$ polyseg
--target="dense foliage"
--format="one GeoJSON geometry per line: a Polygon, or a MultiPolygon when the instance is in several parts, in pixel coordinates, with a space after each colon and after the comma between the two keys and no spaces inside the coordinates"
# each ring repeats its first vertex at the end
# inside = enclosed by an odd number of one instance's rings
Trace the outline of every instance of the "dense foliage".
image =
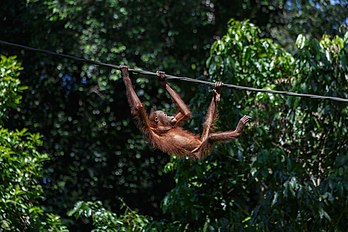
{"type": "MultiPolygon", "coordinates": [[[[41,184],[43,168],[43,162],[48,160],[48,155],[39,152],[37,147],[42,145],[40,135],[28,133],[26,129],[11,131],[4,128],[2,123],[0,127],[0,231],[66,231],[64,226],[62,226],[59,217],[53,214],[45,214],[39,203],[43,198],[43,193],[41,184]]],[[[8,115],[8,111],[12,108],[16,108],[20,102],[21,96],[21,92],[24,88],[20,86],[20,82],[18,79],[19,71],[21,67],[14,57],[7,58],[2,56],[0,62],[0,102],[1,120],[8,115]]]]}
{"type": "MultiPolygon", "coordinates": [[[[221,121],[219,128],[226,130],[234,126],[241,112],[253,115],[254,121],[249,130],[237,141],[217,147],[215,154],[199,162],[176,159],[167,164],[167,171],[175,171],[176,187],[168,193],[163,202],[162,208],[171,215],[171,220],[145,224],[149,230],[156,229],[168,231],[192,230],[197,231],[236,231],[240,230],[263,231],[345,231],[345,220],[348,216],[348,170],[347,166],[348,110],[347,104],[320,100],[297,99],[267,94],[226,90],[223,94],[221,121]]],[[[256,87],[308,92],[348,98],[348,68],[347,64],[348,46],[348,33],[345,38],[324,36],[320,41],[314,40],[308,41],[300,35],[297,44],[300,50],[294,58],[269,39],[259,39],[259,29],[247,22],[241,22],[230,20],[227,34],[212,46],[211,55],[208,61],[209,72],[212,77],[226,82],[242,85],[253,83],[256,87]]],[[[205,90],[196,98],[204,98],[207,94],[205,90]]],[[[81,215],[82,209],[75,207],[81,215]]]]}
{"type": "MultiPolygon", "coordinates": [[[[322,225],[324,229],[330,221],[338,230],[347,214],[346,198],[342,197],[346,192],[346,137],[347,109],[345,104],[327,101],[294,98],[226,89],[220,107],[220,122],[217,129],[225,130],[233,128],[242,114],[250,114],[255,119],[243,136],[232,143],[218,145],[213,155],[198,163],[170,157],[150,148],[134,124],[130,114],[118,71],[79,62],[1,46],[0,54],[17,55],[24,65],[20,79],[29,89],[23,93],[21,110],[11,109],[10,103],[17,101],[7,93],[2,96],[15,100],[0,108],[0,113],[10,112],[10,117],[1,119],[11,132],[21,127],[42,134],[43,146],[39,150],[53,157],[44,164],[45,180],[42,185],[47,197],[41,203],[44,208],[61,216],[71,231],[88,231],[94,226],[101,229],[109,216],[112,222],[124,222],[123,229],[147,224],[149,228],[181,230],[224,228],[274,229],[306,227],[308,231],[322,225]],[[84,216],[93,218],[95,222],[85,224],[84,216]],[[119,198],[136,211],[126,210],[119,198]],[[338,203],[343,210],[338,212],[338,203]],[[141,222],[136,224],[137,216],[141,222]]],[[[249,86],[346,97],[347,54],[346,21],[348,8],[346,1],[258,1],[222,0],[164,1],[108,0],[102,1],[4,0],[0,9],[0,39],[116,64],[125,64],[153,71],[160,69],[170,73],[249,86]],[[233,20],[227,24],[230,18],[247,21],[242,23],[233,20]]],[[[208,87],[176,82],[175,86],[193,109],[194,117],[187,127],[199,134],[210,95],[208,87]]],[[[149,111],[154,106],[171,111],[168,97],[154,79],[136,76],[134,81],[137,91],[149,111]]],[[[116,229],[111,222],[105,226],[109,229],[116,229]]]]}
{"type": "Polygon", "coordinates": [[[1,79],[0,86],[0,96],[1,100],[0,105],[0,121],[8,117],[9,110],[16,107],[20,103],[21,97],[20,93],[26,88],[20,86],[20,82],[18,78],[19,72],[21,70],[21,66],[17,63],[14,57],[8,58],[1,56],[0,65],[1,65],[0,74],[1,79]]]}

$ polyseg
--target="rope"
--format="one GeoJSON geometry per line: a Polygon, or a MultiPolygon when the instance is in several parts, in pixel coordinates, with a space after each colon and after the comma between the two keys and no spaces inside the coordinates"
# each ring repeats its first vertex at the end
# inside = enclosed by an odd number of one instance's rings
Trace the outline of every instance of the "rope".
{"type": "MultiPolygon", "coordinates": [[[[87,59],[75,56],[58,53],[49,50],[39,49],[14,43],[4,41],[0,39],[0,44],[6,45],[31,51],[60,57],[77,61],[86,63],[120,70],[122,66],[120,65],[115,65],[87,59]]],[[[258,92],[263,92],[273,94],[285,95],[289,96],[300,97],[305,97],[315,99],[330,100],[335,101],[344,102],[348,103],[348,99],[338,97],[317,95],[313,94],[298,93],[286,91],[271,90],[267,89],[262,89],[250,87],[230,84],[225,84],[224,82],[223,86],[240,90],[244,90],[258,92]]],[[[206,85],[215,86],[215,83],[207,81],[200,80],[187,77],[170,75],[166,74],[166,79],[169,79],[185,81],[193,83],[205,84],[206,85]]],[[[157,76],[157,73],[149,71],[139,69],[135,69],[129,68],[129,72],[150,76],[157,76]]]]}

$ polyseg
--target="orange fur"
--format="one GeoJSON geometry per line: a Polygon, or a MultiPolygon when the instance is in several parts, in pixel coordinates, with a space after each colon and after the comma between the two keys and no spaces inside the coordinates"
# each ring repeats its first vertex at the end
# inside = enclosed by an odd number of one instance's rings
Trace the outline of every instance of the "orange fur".
{"type": "Polygon", "coordinates": [[[238,137],[240,134],[245,124],[249,121],[250,117],[248,115],[241,118],[237,126],[236,130],[232,131],[214,133],[213,130],[214,124],[217,119],[216,108],[216,104],[220,98],[220,94],[218,91],[223,83],[217,83],[212,100],[208,109],[206,118],[203,127],[203,132],[201,137],[181,128],[180,126],[183,121],[191,117],[191,113],[189,109],[178,94],[165,82],[163,74],[158,77],[164,87],[171,96],[177,108],[177,114],[173,116],[168,116],[162,111],[152,111],[149,117],[147,115],[143,105],[134,91],[129,75],[127,66],[121,69],[124,82],[126,86],[127,97],[131,108],[131,112],[137,120],[139,127],[145,136],[153,146],[161,150],[161,151],[182,156],[186,156],[195,159],[199,159],[210,153],[212,145],[215,142],[230,140],[238,137]]]}

